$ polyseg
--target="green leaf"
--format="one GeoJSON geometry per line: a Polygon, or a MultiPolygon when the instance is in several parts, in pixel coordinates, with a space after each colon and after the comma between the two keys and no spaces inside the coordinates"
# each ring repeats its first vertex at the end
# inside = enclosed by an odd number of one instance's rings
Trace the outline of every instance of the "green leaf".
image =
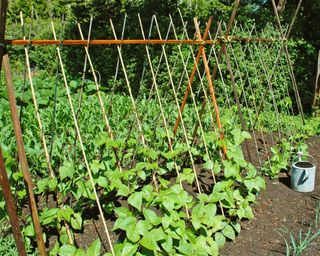
{"type": "Polygon", "coordinates": [[[209,202],[210,200],[208,195],[203,193],[198,195],[198,199],[203,202],[209,202]]]}
{"type": "Polygon", "coordinates": [[[61,180],[64,180],[66,177],[70,177],[68,178],[72,179],[75,171],[73,162],[67,161],[65,161],[63,166],[59,168],[59,172],[61,180]]]}
{"type": "Polygon", "coordinates": [[[50,178],[48,184],[51,191],[54,191],[56,188],[58,184],[58,183],[56,176],[54,179],[50,178]]]}
{"type": "Polygon", "coordinates": [[[57,213],[58,215],[59,210],[58,208],[54,208],[48,209],[49,208],[44,208],[44,209],[41,216],[41,221],[43,225],[46,225],[54,223],[52,222],[58,217],[57,213]]]}
{"type": "Polygon", "coordinates": [[[234,137],[234,141],[236,145],[240,145],[243,140],[243,139],[241,135],[241,130],[239,129],[234,129],[231,133],[234,137]]]}
{"type": "Polygon", "coordinates": [[[43,193],[46,189],[47,185],[48,187],[49,178],[44,178],[37,181],[37,188],[40,193],[43,193]]]}
{"type": "Polygon", "coordinates": [[[66,244],[62,246],[61,246],[59,250],[59,255],[68,256],[74,256],[75,252],[76,254],[77,248],[75,246],[67,244],[66,244]]]}
{"type": "Polygon", "coordinates": [[[218,175],[220,173],[221,169],[221,164],[217,161],[215,161],[214,164],[213,170],[214,174],[218,175]]]}
{"type": "Polygon", "coordinates": [[[93,161],[90,166],[91,170],[92,170],[93,174],[97,174],[99,172],[100,168],[100,164],[98,160],[93,160],[93,161]]]}
{"type": "Polygon", "coordinates": [[[245,217],[245,211],[241,206],[236,212],[236,213],[240,220],[245,217]]]}
{"type": "Polygon", "coordinates": [[[238,165],[233,164],[229,161],[224,161],[224,165],[225,169],[224,170],[224,174],[226,178],[235,177],[238,175],[239,175],[240,170],[239,169],[237,166],[238,165]]]}
{"type": "Polygon", "coordinates": [[[153,198],[154,197],[153,192],[153,186],[149,184],[150,185],[145,185],[142,190],[143,194],[143,198],[148,202],[150,202],[153,198]]]}
{"type": "MultiPolygon", "coordinates": [[[[161,152],[162,157],[163,156],[168,160],[170,160],[174,158],[177,154],[177,153],[173,151],[168,151],[170,152],[161,152]]],[[[173,163],[172,161],[171,163],[173,163]]]]}
{"type": "Polygon", "coordinates": [[[237,189],[233,192],[233,195],[234,199],[238,201],[239,202],[243,202],[244,200],[245,199],[241,196],[240,191],[241,190],[237,189]]]}
{"type": "Polygon", "coordinates": [[[208,161],[203,164],[203,168],[207,170],[213,170],[214,168],[214,164],[212,160],[210,160],[208,161]]]}
{"type": "Polygon", "coordinates": [[[96,146],[100,146],[104,144],[105,142],[106,144],[106,142],[109,137],[108,133],[104,131],[99,133],[98,133],[95,139],[94,143],[96,146]]]}
{"type": "Polygon", "coordinates": [[[34,224],[31,224],[29,225],[25,228],[23,233],[24,233],[25,236],[31,237],[35,236],[35,231],[33,225],[34,224]]]}
{"type": "Polygon", "coordinates": [[[134,193],[129,197],[127,201],[129,201],[127,202],[138,210],[141,211],[141,208],[143,196],[142,192],[136,192],[134,193]]]}
{"type": "Polygon", "coordinates": [[[235,238],[235,232],[232,226],[228,225],[226,225],[222,231],[223,235],[228,238],[232,240],[236,239],[235,238]]]}
{"type": "Polygon", "coordinates": [[[110,184],[107,178],[102,176],[99,176],[97,180],[98,185],[104,188],[109,188],[110,184]]]}
{"type": "Polygon", "coordinates": [[[154,150],[150,148],[149,147],[146,151],[146,156],[151,158],[152,160],[156,160],[158,158],[158,154],[157,151],[154,150]]]}
{"type": "Polygon", "coordinates": [[[233,227],[237,233],[240,233],[241,229],[241,227],[240,223],[236,222],[233,222],[231,223],[233,227]]]}
{"type": "Polygon", "coordinates": [[[141,246],[145,247],[147,249],[154,251],[158,249],[159,248],[155,239],[153,239],[155,238],[149,235],[147,235],[143,237],[140,241],[141,246]]]}
{"type": "MultiPolygon", "coordinates": [[[[76,256],[88,256],[85,250],[81,248],[78,248],[75,254],[73,255],[76,256]]],[[[51,252],[50,251],[50,256],[51,256],[51,252]]]]}
{"type": "Polygon", "coordinates": [[[55,244],[55,246],[50,250],[49,254],[50,256],[54,256],[58,255],[59,249],[60,249],[59,242],[60,241],[56,241],[55,244]]]}
{"type": "Polygon", "coordinates": [[[249,192],[252,192],[253,190],[260,191],[261,188],[265,189],[265,182],[263,178],[259,176],[255,177],[257,178],[248,179],[244,180],[244,183],[247,188],[248,188],[249,192]]]}
{"type": "Polygon", "coordinates": [[[129,187],[123,184],[122,183],[119,187],[117,194],[117,196],[127,196],[130,192],[130,191],[129,187]]]}
{"type": "Polygon", "coordinates": [[[172,171],[175,167],[175,162],[174,161],[170,161],[166,163],[166,168],[167,166],[168,170],[172,171]]]}
{"type": "Polygon", "coordinates": [[[156,177],[158,178],[158,180],[163,188],[168,188],[168,186],[170,183],[171,182],[167,180],[160,177],[156,177]]]}
{"type": "Polygon", "coordinates": [[[62,244],[67,244],[69,242],[69,238],[67,234],[65,233],[64,233],[60,235],[59,239],[62,244]]]}
{"type": "Polygon", "coordinates": [[[167,212],[171,212],[173,210],[174,206],[174,200],[170,197],[172,196],[165,196],[163,199],[162,203],[164,207],[169,211],[167,212]]]}
{"type": "Polygon", "coordinates": [[[242,138],[246,139],[250,139],[251,137],[251,135],[246,131],[242,131],[241,134],[242,138]]]}
{"type": "Polygon", "coordinates": [[[115,213],[118,215],[118,218],[124,218],[128,216],[132,216],[132,214],[130,210],[126,207],[118,207],[114,209],[115,213]]]}
{"type": "Polygon", "coordinates": [[[72,208],[68,206],[65,205],[62,209],[59,210],[60,213],[63,218],[69,222],[72,215],[73,213],[74,215],[74,212],[72,208]]]}
{"type": "Polygon", "coordinates": [[[113,229],[114,230],[120,229],[126,231],[124,230],[128,230],[126,229],[131,226],[135,226],[136,224],[136,218],[132,216],[130,216],[123,218],[119,218],[115,221],[113,229]]]}
{"type": "Polygon", "coordinates": [[[256,179],[257,184],[260,188],[265,189],[266,189],[266,183],[263,177],[259,176],[257,176],[256,179]]]}
{"type": "Polygon", "coordinates": [[[215,240],[219,248],[222,248],[224,245],[226,241],[226,239],[224,235],[220,232],[216,232],[215,235],[215,240]]]}
{"type": "Polygon", "coordinates": [[[96,239],[88,248],[87,251],[87,255],[98,256],[100,255],[101,248],[101,244],[100,239],[96,239]]]}
{"type": "Polygon", "coordinates": [[[172,221],[170,217],[166,215],[164,215],[161,219],[162,225],[164,229],[166,229],[170,226],[171,222],[172,221]]]}
{"type": "Polygon", "coordinates": [[[149,209],[144,209],[143,212],[143,214],[146,220],[150,222],[152,225],[156,225],[160,224],[161,220],[160,219],[155,212],[149,209]]]}
{"type": "Polygon", "coordinates": [[[184,254],[185,255],[194,255],[193,252],[193,245],[187,242],[188,241],[183,241],[183,239],[180,243],[179,247],[176,249],[180,250],[178,251],[184,254]]]}
{"type": "Polygon", "coordinates": [[[219,248],[218,244],[214,241],[213,240],[210,244],[209,242],[210,246],[208,251],[209,255],[216,256],[220,255],[219,254],[219,248]]]}
{"type": "Polygon", "coordinates": [[[128,227],[127,225],[126,231],[126,235],[129,240],[134,243],[138,242],[140,239],[139,231],[136,227],[136,225],[129,225],[128,227]]]}
{"type": "Polygon", "coordinates": [[[253,219],[254,217],[254,213],[253,215],[252,208],[249,206],[248,205],[245,209],[245,217],[249,219],[253,219]]]}
{"type": "Polygon", "coordinates": [[[148,221],[144,220],[139,220],[136,226],[136,229],[140,235],[145,236],[148,232],[149,228],[153,227],[152,226],[148,221]]]}
{"type": "Polygon", "coordinates": [[[82,218],[80,213],[76,213],[72,216],[74,217],[71,217],[71,224],[72,228],[79,230],[81,230],[82,226],[82,218]]]}
{"type": "Polygon", "coordinates": [[[145,171],[141,170],[138,170],[137,173],[140,178],[144,181],[145,181],[147,177],[145,171]]]}
{"type": "Polygon", "coordinates": [[[121,252],[121,256],[131,256],[135,254],[137,250],[139,245],[137,244],[133,244],[129,242],[126,242],[121,252]]]}
{"type": "Polygon", "coordinates": [[[163,230],[162,227],[157,228],[155,230],[155,228],[150,231],[148,235],[149,235],[154,238],[155,241],[165,240],[166,239],[166,235],[163,230]]]}
{"type": "Polygon", "coordinates": [[[244,131],[240,132],[242,131],[239,129],[235,129],[231,132],[234,137],[234,141],[236,145],[240,145],[245,139],[247,139],[251,138],[251,136],[248,132],[244,131]]]}
{"type": "Polygon", "coordinates": [[[161,243],[162,248],[168,253],[171,255],[173,255],[173,240],[169,235],[164,243],[161,243]]]}

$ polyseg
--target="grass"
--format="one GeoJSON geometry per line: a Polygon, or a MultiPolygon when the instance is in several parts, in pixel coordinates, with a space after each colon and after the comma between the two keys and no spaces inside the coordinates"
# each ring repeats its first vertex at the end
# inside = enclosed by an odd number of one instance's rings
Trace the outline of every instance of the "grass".
{"type": "MultiPolygon", "coordinates": [[[[316,245],[315,241],[319,236],[320,238],[320,201],[318,201],[316,205],[315,214],[314,220],[311,223],[306,231],[302,230],[301,228],[296,236],[293,232],[289,232],[289,239],[285,238],[280,234],[283,238],[286,246],[286,255],[288,256],[292,255],[297,256],[305,255],[304,254],[308,248],[309,250],[312,246],[316,245]]],[[[285,227],[284,226],[284,231],[286,234],[289,230],[285,227]]]]}

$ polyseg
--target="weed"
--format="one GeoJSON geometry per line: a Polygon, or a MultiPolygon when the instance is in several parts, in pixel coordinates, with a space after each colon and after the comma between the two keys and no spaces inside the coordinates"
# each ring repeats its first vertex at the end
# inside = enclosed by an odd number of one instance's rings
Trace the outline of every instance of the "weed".
{"type": "MultiPolygon", "coordinates": [[[[309,248],[313,246],[314,242],[320,235],[320,201],[318,201],[316,205],[314,221],[309,225],[309,227],[306,232],[302,229],[300,229],[297,236],[292,232],[289,233],[289,239],[285,238],[282,234],[278,233],[283,237],[286,247],[286,255],[289,256],[291,255],[296,256],[300,256],[309,248]]],[[[288,229],[284,226],[284,233],[288,233],[288,229]]]]}

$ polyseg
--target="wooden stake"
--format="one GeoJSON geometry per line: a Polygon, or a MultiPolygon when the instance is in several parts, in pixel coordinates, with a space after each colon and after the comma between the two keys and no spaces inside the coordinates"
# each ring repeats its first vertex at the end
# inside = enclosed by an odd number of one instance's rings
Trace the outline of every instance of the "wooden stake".
{"type": "Polygon", "coordinates": [[[24,178],[26,183],[29,199],[30,208],[34,226],[36,235],[37,243],[40,255],[44,256],[47,255],[45,246],[42,234],[35,198],[33,192],[33,185],[28,167],[28,166],[22,135],[18,112],[16,103],[12,77],[10,69],[8,53],[5,48],[2,59],[5,75],[11,114],[12,121],[16,139],[19,159],[24,178]]]}
{"type": "MultiPolygon", "coordinates": [[[[86,45],[84,46],[93,45],[148,45],[170,45],[183,44],[187,45],[218,44],[225,44],[225,39],[218,38],[214,40],[190,40],[168,39],[113,39],[107,39],[83,40],[77,39],[69,40],[71,39],[64,40],[36,39],[32,40],[16,39],[12,39],[0,40],[0,44],[1,43],[8,45],[20,46],[31,45],[39,45],[37,46],[46,45],[86,45]]],[[[263,43],[272,43],[277,39],[267,38],[252,38],[231,36],[228,39],[229,42],[233,42],[252,43],[256,42],[263,43]]]]}
{"type": "MultiPolygon", "coordinates": [[[[7,90],[8,90],[8,96],[13,126],[16,139],[19,159],[24,178],[26,183],[31,213],[32,218],[35,230],[38,248],[41,256],[45,256],[47,255],[39,219],[35,198],[33,192],[33,186],[30,173],[29,174],[28,166],[22,135],[18,112],[16,103],[12,77],[10,69],[9,58],[7,50],[2,46],[0,44],[0,69],[3,64],[5,74],[7,90]]],[[[0,5],[0,41],[4,41],[3,40],[5,36],[6,26],[6,14],[7,10],[8,2],[7,0],[1,0],[0,5]]]]}
{"type": "MultiPolygon", "coordinates": [[[[224,135],[222,130],[222,126],[219,113],[219,109],[217,103],[215,95],[214,88],[210,72],[210,70],[204,47],[202,47],[200,52],[202,56],[206,74],[208,80],[208,84],[212,102],[215,112],[216,116],[217,126],[219,130],[220,135],[220,139],[223,140],[224,139],[224,135]]],[[[194,18],[194,23],[196,27],[196,32],[199,39],[201,39],[201,35],[198,26],[198,22],[196,18],[194,18]]],[[[226,155],[227,150],[225,145],[223,145],[222,150],[224,155],[226,155]]]]}
{"type": "MultiPolygon", "coordinates": [[[[228,23],[226,32],[224,37],[227,38],[229,37],[229,34],[232,28],[234,23],[235,17],[237,13],[240,2],[240,0],[236,0],[235,3],[233,10],[228,23]]],[[[214,67],[212,78],[213,82],[216,78],[216,75],[218,70],[218,66],[222,56],[223,52],[223,48],[225,45],[225,43],[223,43],[220,49],[218,56],[216,65],[214,67]]],[[[204,98],[200,112],[200,118],[202,118],[202,116],[205,110],[206,104],[207,103],[205,99],[204,98]]],[[[197,131],[199,127],[199,123],[197,122],[194,129],[193,136],[195,138],[197,131]]]]}
{"type": "Polygon", "coordinates": [[[320,92],[319,80],[320,76],[320,50],[318,56],[317,70],[315,86],[314,94],[313,105],[315,108],[317,105],[318,100],[319,102],[320,92]]]}
{"type": "Polygon", "coordinates": [[[0,150],[0,183],[2,187],[2,190],[6,205],[7,210],[9,217],[13,233],[18,251],[20,256],[27,256],[19,225],[19,219],[18,221],[17,211],[14,202],[10,186],[9,181],[5,167],[5,163],[2,154],[1,147],[0,150]]]}
{"type": "Polygon", "coordinates": [[[36,234],[37,242],[40,255],[44,256],[47,255],[45,246],[42,234],[35,198],[33,192],[33,185],[31,177],[28,166],[22,135],[21,127],[19,119],[14,90],[11,72],[10,70],[9,59],[8,54],[6,50],[4,50],[4,54],[2,58],[3,66],[5,74],[9,101],[12,121],[16,139],[19,159],[24,178],[26,183],[29,199],[30,208],[34,226],[36,234]]]}
{"type": "MultiPolygon", "coordinates": [[[[199,62],[201,55],[203,47],[204,49],[204,44],[201,44],[198,50],[198,51],[194,65],[194,66],[191,73],[186,91],[185,92],[184,98],[182,103],[180,107],[180,111],[182,115],[188,96],[192,85],[192,83],[194,78],[198,67],[199,62]]],[[[208,37],[209,30],[211,26],[212,22],[212,16],[211,16],[208,21],[203,37],[203,40],[206,40],[207,35],[208,37]]],[[[180,115],[178,115],[174,128],[174,135],[176,135],[177,131],[180,121],[180,115]]]]}

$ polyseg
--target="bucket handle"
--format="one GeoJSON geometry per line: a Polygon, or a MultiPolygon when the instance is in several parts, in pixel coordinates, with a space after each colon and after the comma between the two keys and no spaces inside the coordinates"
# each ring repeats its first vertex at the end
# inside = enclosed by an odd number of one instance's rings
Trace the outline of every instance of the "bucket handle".
{"type": "Polygon", "coordinates": [[[298,157],[307,156],[312,158],[315,164],[315,162],[316,162],[314,157],[312,155],[306,154],[297,154],[292,160],[292,162],[296,162],[294,160],[298,157]]]}

